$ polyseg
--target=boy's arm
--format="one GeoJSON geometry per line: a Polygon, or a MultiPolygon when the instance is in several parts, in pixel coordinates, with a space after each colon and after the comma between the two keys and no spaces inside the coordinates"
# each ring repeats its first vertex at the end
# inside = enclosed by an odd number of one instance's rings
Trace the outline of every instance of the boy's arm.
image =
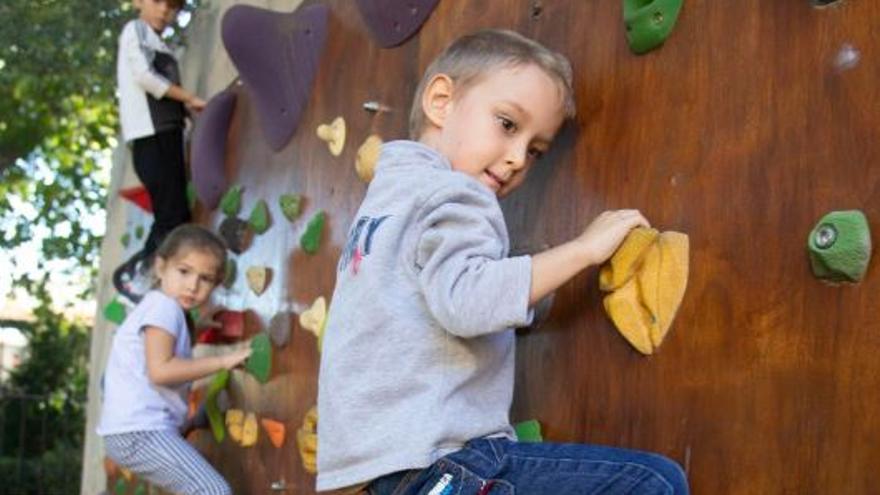
{"type": "Polygon", "coordinates": [[[185,359],[175,356],[174,349],[176,339],[170,332],[157,327],[149,326],[144,329],[147,372],[150,382],[157,385],[173,385],[195,380],[212,374],[223,369],[231,369],[244,361],[252,353],[250,348],[238,350],[221,356],[213,356],[191,359],[185,359]]]}
{"type": "Polygon", "coordinates": [[[535,304],[589,266],[601,264],[614,253],[632,228],[639,226],[649,227],[648,223],[638,210],[619,210],[602,212],[582,234],[573,240],[532,256],[532,282],[529,299],[530,306],[535,304]]]}
{"type": "Polygon", "coordinates": [[[135,24],[126,27],[121,37],[119,57],[125,57],[135,81],[146,91],[158,100],[166,96],[183,103],[195,110],[201,110],[205,105],[204,101],[178,85],[174,84],[156,72],[150,65],[145,55],[141,49],[139,39],[136,31],[139,27],[135,24]]]}

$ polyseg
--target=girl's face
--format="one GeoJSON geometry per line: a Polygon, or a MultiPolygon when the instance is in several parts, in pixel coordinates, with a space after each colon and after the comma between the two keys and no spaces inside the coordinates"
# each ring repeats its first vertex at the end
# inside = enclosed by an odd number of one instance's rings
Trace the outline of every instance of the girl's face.
{"type": "Polygon", "coordinates": [[[159,280],[159,287],[164,293],[178,302],[184,310],[189,310],[206,302],[210,294],[217,284],[217,275],[220,271],[220,261],[211,253],[204,250],[189,248],[185,248],[167,259],[158,256],[156,260],[155,272],[159,280]]]}

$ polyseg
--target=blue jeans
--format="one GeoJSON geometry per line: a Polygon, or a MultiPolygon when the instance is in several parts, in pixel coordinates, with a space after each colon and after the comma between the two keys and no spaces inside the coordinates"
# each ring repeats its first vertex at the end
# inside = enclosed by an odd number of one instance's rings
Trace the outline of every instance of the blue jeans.
{"type": "Polygon", "coordinates": [[[500,438],[472,440],[461,450],[445,456],[426,469],[397,472],[374,480],[366,491],[371,495],[498,495],[519,493],[523,495],[610,494],[655,494],[688,495],[687,481],[684,473],[677,463],[659,454],[622,449],[580,444],[522,443],[500,438]]]}

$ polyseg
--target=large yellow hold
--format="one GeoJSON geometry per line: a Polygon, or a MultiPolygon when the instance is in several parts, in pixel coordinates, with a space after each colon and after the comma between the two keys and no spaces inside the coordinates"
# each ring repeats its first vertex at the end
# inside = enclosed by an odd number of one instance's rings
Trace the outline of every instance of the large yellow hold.
{"type": "Polygon", "coordinates": [[[599,281],[601,290],[612,291],[603,301],[607,313],[623,336],[640,352],[647,355],[652,353],[661,345],[671,326],[684,295],[689,274],[689,241],[687,235],[672,231],[659,234],[653,229],[638,228],[633,230],[609,262],[600,271],[599,281]]]}

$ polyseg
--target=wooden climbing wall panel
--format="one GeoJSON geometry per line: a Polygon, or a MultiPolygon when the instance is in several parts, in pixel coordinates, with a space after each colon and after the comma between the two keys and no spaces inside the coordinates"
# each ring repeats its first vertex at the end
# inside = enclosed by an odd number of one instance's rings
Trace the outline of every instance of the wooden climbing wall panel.
{"type": "MultiPolygon", "coordinates": [[[[589,442],[657,451],[676,459],[687,469],[694,493],[870,493],[875,490],[874,472],[880,461],[880,332],[876,309],[880,275],[873,265],[859,286],[830,287],[812,278],[805,250],[806,236],[824,212],[840,209],[863,209],[874,229],[880,229],[880,85],[880,31],[866,19],[880,19],[880,3],[851,1],[816,10],[809,0],[687,0],[672,36],[663,47],[641,57],[631,54],[624,38],[621,1],[442,0],[419,34],[395,49],[381,49],[373,42],[352,1],[332,0],[327,41],[311,98],[293,140],[276,154],[265,143],[253,105],[242,87],[233,119],[227,165],[230,181],[245,186],[243,217],[261,197],[272,206],[273,226],[239,257],[240,274],[251,264],[269,265],[277,275],[265,295],[249,295],[242,281],[219,300],[252,310],[256,328],[280,311],[305,309],[317,296],[331,297],[336,265],[349,224],[366,187],[353,170],[356,149],[371,132],[387,140],[405,137],[409,105],[420,74],[435,55],[455,37],[481,27],[511,27],[568,55],[574,64],[579,115],[521,189],[504,203],[515,251],[528,252],[569,240],[603,209],[638,208],[661,230],[679,230],[691,236],[691,264],[688,290],[669,337],[656,355],[643,358],[618,335],[603,311],[594,270],[589,270],[558,291],[549,318],[539,328],[520,333],[513,421],[538,418],[548,441],[589,442]],[[348,122],[348,138],[342,154],[335,158],[315,135],[315,128],[341,114],[348,122]],[[321,246],[314,256],[299,250],[299,234],[318,208],[329,214],[321,246]],[[301,219],[289,224],[279,213],[277,197],[288,192],[302,193],[307,201],[301,219]],[[835,66],[837,53],[848,44],[862,55],[855,67],[835,66]],[[380,101],[392,111],[373,115],[360,108],[368,100],[380,101]]],[[[285,479],[289,493],[313,493],[314,478],[302,469],[293,433],[316,400],[317,353],[314,336],[301,329],[293,316],[291,344],[276,355],[272,380],[265,385],[239,377],[230,388],[234,406],[287,423],[288,441],[279,451],[263,440],[250,450],[199,436],[196,443],[229,479],[236,493],[268,493],[271,482],[285,479]]],[[[202,221],[216,227],[221,215],[202,212],[202,221]]]]}

